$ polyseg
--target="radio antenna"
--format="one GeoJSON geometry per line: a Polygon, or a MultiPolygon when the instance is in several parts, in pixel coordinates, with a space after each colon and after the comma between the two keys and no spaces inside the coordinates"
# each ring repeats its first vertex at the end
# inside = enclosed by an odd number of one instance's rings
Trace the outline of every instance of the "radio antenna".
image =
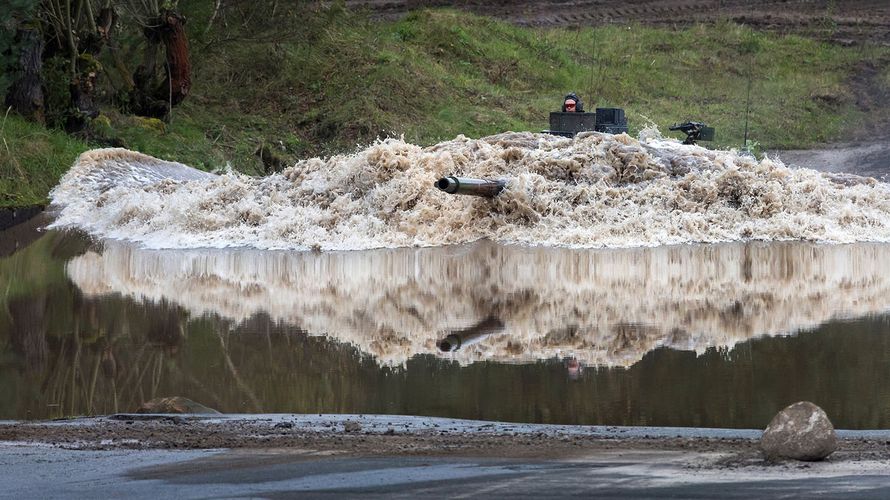
{"type": "Polygon", "coordinates": [[[745,98],[745,141],[742,145],[742,148],[746,151],[751,152],[748,149],[748,116],[751,111],[751,73],[749,65],[748,76],[748,97],[745,98]]]}

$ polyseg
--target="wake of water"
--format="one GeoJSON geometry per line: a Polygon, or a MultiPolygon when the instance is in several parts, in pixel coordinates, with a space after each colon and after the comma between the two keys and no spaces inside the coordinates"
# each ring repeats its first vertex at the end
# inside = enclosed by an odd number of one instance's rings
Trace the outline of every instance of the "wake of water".
{"type": "Polygon", "coordinates": [[[547,246],[590,247],[626,247],[748,240],[805,240],[825,242],[890,241],[890,186],[871,179],[833,176],[806,169],[789,169],[773,158],[757,161],[730,151],[714,151],[680,144],[650,131],[639,140],[623,135],[584,133],[573,139],[530,133],[507,133],[475,140],[462,137],[425,148],[394,139],[386,139],[353,154],[305,160],[278,174],[259,179],[233,173],[213,175],[123,149],[103,149],[84,152],[50,195],[61,211],[54,227],[79,227],[99,237],[134,240],[149,248],[248,247],[267,249],[357,250],[382,247],[433,246],[465,243],[485,238],[500,242],[547,246]],[[434,181],[446,174],[508,180],[504,192],[492,200],[445,195],[433,188],[434,181]]]}

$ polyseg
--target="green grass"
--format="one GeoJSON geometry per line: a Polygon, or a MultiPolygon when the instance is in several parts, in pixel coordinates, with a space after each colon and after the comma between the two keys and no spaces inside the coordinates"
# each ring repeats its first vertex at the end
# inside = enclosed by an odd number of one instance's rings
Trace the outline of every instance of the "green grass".
{"type": "MultiPolygon", "coordinates": [[[[95,125],[99,137],[145,153],[207,169],[230,165],[251,175],[264,172],[256,150],[266,148],[288,163],[304,157],[350,151],[379,137],[404,135],[407,141],[425,145],[462,135],[477,137],[510,130],[538,131],[547,127],[548,112],[557,108],[565,91],[578,91],[591,111],[595,106],[625,108],[633,135],[651,121],[666,134],[669,124],[689,120],[704,121],[717,128],[717,139],[710,147],[740,147],[743,137],[747,91],[750,80],[749,137],[765,148],[800,148],[843,138],[845,131],[864,121],[888,118],[856,109],[853,92],[845,84],[865,61],[888,60],[887,48],[834,46],[799,37],[759,33],[730,22],[675,31],[631,25],[596,28],[533,30],[453,10],[418,10],[397,22],[379,23],[341,9],[299,12],[281,9],[261,24],[216,23],[214,29],[204,31],[211,8],[206,0],[200,0],[187,13],[192,36],[193,86],[189,98],[175,110],[170,124],[160,125],[107,110],[107,118],[95,125]],[[301,29],[283,29],[297,23],[301,29]]],[[[77,154],[89,145],[10,117],[3,130],[10,149],[3,159],[2,204],[15,206],[42,200],[77,154]]],[[[890,87],[886,69],[877,80],[890,87]]]]}
{"type": "Polygon", "coordinates": [[[643,125],[647,116],[664,130],[669,123],[690,119],[704,121],[717,128],[716,147],[740,146],[742,142],[749,82],[750,88],[749,134],[767,148],[800,148],[841,137],[844,127],[868,118],[855,108],[853,96],[844,84],[859,64],[887,50],[837,47],[794,36],[781,37],[753,32],[742,26],[725,23],[715,26],[701,26],[673,33],[636,26],[587,30],[574,35],[561,31],[550,31],[549,38],[554,44],[565,46],[570,42],[577,47],[574,55],[579,65],[566,84],[594,98],[599,104],[626,108],[632,131],[643,125]]]}
{"type": "Polygon", "coordinates": [[[37,124],[31,123],[13,114],[9,114],[0,121],[0,207],[18,207],[45,203],[48,192],[71,165],[79,154],[90,148],[87,144],[72,138],[60,131],[48,130],[37,124]]]}
{"type": "Polygon", "coordinates": [[[880,72],[878,81],[881,86],[885,92],[890,92],[890,66],[888,66],[883,68],[880,72]]]}
{"type": "MultiPolygon", "coordinates": [[[[752,86],[748,134],[766,148],[800,148],[841,137],[845,128],[870,118],[854,106],[854,95],[844,85],[862,62],[886,57],[888,49],[834,46],[799,37],[758,33],[731,23],[695,27],[677,32],[631,25],[575,30],[532,30],[452,10],[425,10],[412,13],[397,23],[374,24],[359,16],[341,12],[331,21],[307,29],[324,35],[283,44],[276,53],[245,42],[236,47],[217,47],[203,64],[206,78],[197,83],[199,99],[204,110],[225,108],[264,118],[256,121],[255,133],[295,137],[301,151],[283,150],[287,154],[322,154],[347,149],[381,136],[402,134],[413,143],[428,144],[460,134],[475,137],[508,130],[540,130],[547,127],[547,113],[556,107],[567,90],[579,91],[591,110],[595,105],[625,107],[633,134],[650,120],[664,129],[672,123],[691,119],[706,121],[719,129],[714,147],[740,146],[742,142],[748,85],[752,86]],[[249,67],[250,81],[232,81],[231,67],[249,67]],[[218,62],[229,60],[228,70],[218,62]]],[[[224,123],[235,118],[216,115],[224,123]]]]}

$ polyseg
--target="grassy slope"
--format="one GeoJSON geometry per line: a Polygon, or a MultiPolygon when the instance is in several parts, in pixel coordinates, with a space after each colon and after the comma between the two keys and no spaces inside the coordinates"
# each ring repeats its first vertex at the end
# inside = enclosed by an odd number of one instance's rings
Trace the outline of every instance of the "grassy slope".
{"type": "MultiPolygon", "coordinates": [[[[239,31],[230,24],[227,30],[204,31],[206,11],[198,1],[191,16],[194,81],[192,93],[167,126],[110,112],[98,129],[133,149],[207,169],[227,164],[250,174],[263,170],[255,151],[265,144],[287,163],[302,157],[350,150],[377,137],[402,135],[414,143],[429,144],[461,134],[476,137],[508,130],[541,130],[547,126],[547,116],[568,89],[578,91],[588,105],[625,107],[633,134],[651,120],[664,131],[669,124],[693,118],[717,126],[716,148],[741,145],[749,71],[752,76],[750,134],[763,147],[803,147],[842,136],[843,128],[867,117],[853,106],[854,96],[844,83],[863,61],[886,56],[886,49],[830,46],[805,39],[755,33],[734,24],[701,26],[678,32],[634,26],[571,30],[531,30],[460,12],[445,10],[419,11],[396,23],[372,23],[361,15],[335,10],[301,19],[300,29],[239,31]]],[[[78,153],[90,146],[10,117],[5,122],[0,153],[0,206],[39,202],[78,153]]]]}
{"type": "Polygon", "coordinates": [[[3,118],[0,128],[0,207],[18,207],[45,203],[47,194],[73,162],[78,154],[89,147],[86,144],[58,131],[48,130],[37,124],[28,122],[11,114],[3,118]]]}

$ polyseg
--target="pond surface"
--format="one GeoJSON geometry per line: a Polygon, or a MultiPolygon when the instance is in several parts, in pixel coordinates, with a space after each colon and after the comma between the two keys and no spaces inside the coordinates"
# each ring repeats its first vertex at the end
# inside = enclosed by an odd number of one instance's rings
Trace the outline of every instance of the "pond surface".
{"type": "Polygon", "coordinates": [[[779,409],[801,399],[823,406],[838,428],[890,428],[890,244],[823,245],[785,242],[679,246],[620,250],[580,250],[510,247],[483,241],[458,247],[323,253],[244,250],[147,250],[117,241],[92,241],[76,233],[34,231],[41,219],[0,233],[0,419],[29,419],[133,411],[143,402],[158,396],[185,396],[224,412],[339,413],[394,413],[524,422],[762,428],[779,409]]]}

